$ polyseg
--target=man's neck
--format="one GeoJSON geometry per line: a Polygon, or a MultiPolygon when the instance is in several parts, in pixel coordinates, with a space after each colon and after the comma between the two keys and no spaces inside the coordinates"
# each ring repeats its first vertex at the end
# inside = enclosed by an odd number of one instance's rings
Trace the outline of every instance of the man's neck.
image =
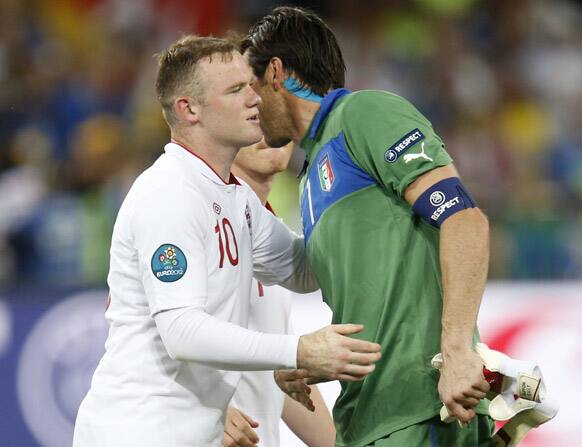
{"type": "Polygon", "coordinates": [[[173,129],[171,133],[172,141],[178,143],[190,152],[200,157],[214,170],[225,183],[229,183],[232,164],[239,148],[221,146],[212,141],[210,141],[202,135],[192,135],[190,132],[173,129]]]}
{"type": "Polygon", "coordinates": [[[293,131],[292,140],[295,144],[299,145],[307,132],[315,115],[318,111],[320,107],[319,103],[298,98],[291,93],[287,93],[286,97],[291,115],[293,126],[293,131]]]}
{"type": "Polygon", "coordinates": [[[232,168],[232,172],[235,176],[240,178],[248,184],[257,195],[263,205],[265,205],[272,187],[275,174],[266,176],[245,170],[233,163],[232,168]]]}

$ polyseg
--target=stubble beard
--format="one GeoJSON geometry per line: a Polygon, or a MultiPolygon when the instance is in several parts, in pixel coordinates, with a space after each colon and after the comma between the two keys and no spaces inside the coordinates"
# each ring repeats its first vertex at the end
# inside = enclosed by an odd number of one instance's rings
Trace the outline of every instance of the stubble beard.
{"type": "Polygon", "coordinates": [[[283,147],[291,141],[291,138],[289,137],[279,135],[275,135],[268,130],[264,128],[261,123],[261,129],[263,133],[266,144],[270,147],[276,148],[283,147]]]}

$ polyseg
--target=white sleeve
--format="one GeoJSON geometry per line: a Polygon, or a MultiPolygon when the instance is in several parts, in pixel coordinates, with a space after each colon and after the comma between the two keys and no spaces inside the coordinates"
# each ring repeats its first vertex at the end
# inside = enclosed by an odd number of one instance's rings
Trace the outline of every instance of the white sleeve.
{"type": "Polygon", "coordinates": [[[253,264],[255,277],[266,285],[278,284],[290,290],[301,293],[311,292],[319,289],[318,282],[309,266],[306,255],[303,237],[299,237],[292,231],[278,218],[270,212],[255,198],[252,202],[254,214],[258,217],[254,220],[253,235],[253,264]]]}
{"type": "Polygon", "coordinates": [[[176,360],[200,362],[218,369],[247,371],[260,370],[269,370],[283,368],[296,368],[297,347],[299,336],[291,335],[269,334],[252,331],[216,318],[197,308],[191,307],[159,312],[154,318],[163,342],[170,356],[176,360]]]}
{"type": "Polygon", "coordinates": [[[186,188],[178,182],[171,189],[165,188],[150,189],[137,200],[131,223],[134,243],[137,253],[141,278],[152,316],[161,311],[174,308],[193,306],[204,306],[207,298],[207,258],[205,249],[206,243],[205,239],[210,225],[205,203],[200,195],[194,190],[186,188]],[[173,250],[174,259],[163,258],[168,249],[173,250]]]}

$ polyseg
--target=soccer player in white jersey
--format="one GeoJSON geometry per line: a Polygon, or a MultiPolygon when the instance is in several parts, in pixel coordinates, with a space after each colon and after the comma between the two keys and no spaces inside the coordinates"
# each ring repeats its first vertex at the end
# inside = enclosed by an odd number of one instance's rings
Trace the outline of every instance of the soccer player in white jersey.
{"type": "MultiPolygon", "coordinates": [[[[310,447],[333,447],[335,443],[335,428],[329,411],[317,387],[311,386],[310,397],[315,411],[311,412],[282,392],[275,382],[272,371],[248,371],[243,373],[237,389],[228,410],[222,447],[249,447],[257,445],[261,446],[276,447],[280,446],[279,420],[282,418],[291,430],[310,447]]],[[[262,204],[272,211],[271,207],[267,200],[276,173],[284,171],[287,167],[293,150],[292,143],[282,148],[269,148],[263,141],[255,145],[240,149],[232,167],[232,173],[245,182],[256,192],[262,204]]],[[[263,286],[260,282],[253,280],[248,328],[263,332],[287,334],[292,333],[291,322],[291,292],[279,286],[263,286]]]]}
{"type": "Polygon", "coordinates": [[[75,423],[74,447],[146,446],[199,447],[220,445],[226,409],[243,371],[298,367],[310,374],[334,379],[357,380],[371,372],[379,356],[379,345],[347,336],[362,330],[362,325],[333,325],[302,337],[260,333],[243,328],[247,323],[252,274],[267,284],[279,283],[298,292],[317,288],[305,261],[303,242],[265,209],[249,187],[238,184],[229,171],[239,148],[258,142],[263,137],[259,127],[257,105],[260,100],[251,87],[252,73],[234,44],[222,39],[185,36],[160,55],[156,88],[172,139],[159,159],[135,181],[119,212],[113,233],[109,276],[110,298],[106,315],[110,325],[106,351],[95,372],[89,392],[81,404],[75,423]]]}

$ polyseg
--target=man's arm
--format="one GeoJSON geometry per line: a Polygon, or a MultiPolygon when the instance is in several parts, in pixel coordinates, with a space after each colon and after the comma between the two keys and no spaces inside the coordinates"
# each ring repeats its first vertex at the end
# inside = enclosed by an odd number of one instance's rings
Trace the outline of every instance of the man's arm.
{"type": "Polygon", "coordinates": [[[305,443],[308,447],[333,447],[335,444],[336,433],[332,418],[317,386],[311,386],[311,391],[310,396],[315,407],[315,411],[311,412],[307,410],[299,403],[288,396],[285,396],[282,418],[291,431],[305,443]]]}
{"type": "Polygon", "coordinates": [[[317,280],[310,267],[307,259],[304,240],[287,227],[283,222],[262,206],[256,197],[252,201],[254,211],[253,244],[253,261],[254,277],[266,285],[277,284],[292,291],[300,293],[312,292],[320,289],[317,280]]]}
{"type": "MultiPolygon", "coordinates": [[[[471,348],[479,309],[488,271],[489,251],[489,229],[487,219],[478,208],[468,208],[454,214],[444,221],[440,229],[440,262],[442,275],[443,299],[441,346],[444,362],[439,383],[439,395],[451,414],[463,422],[467,422],[475,416],[474,408],[490,388],[483,376],[481,359],[471,348]]],[[[408,203],[414,204],[423,192],[439,181],[452,177],[458,177],[458,173],[452,164],[428,172],[417,179],[406,189],[405,196],[408,203]]]]}
{"type": "MultiPolygon", "coordinates": [[[[285,395],[283,411],[281,417],[294,434],[310,447],[334,447],[336,433],[330,413],[317,387],[312,385],[310,394],[315,404],[315,412],[308,411],[290,397],[285,395]]],[[[253,447],[260,441],[256,433],[253,429],[258,427],[258,423],[237,408],[229,405],[221,447],[253,447]]]]}
{"type": "Polygon", "coordinates": [[[173,359],[184,361],[196,361],[219,369],[232,370],[264,370],[294,367],[305,368],[313,375],[330,379],[357,380],[373,371],[375,362],[380,358],[380,345],[348,336],[363,331],[363,326],[350,324],[330,325],[310,334],[299,336],[262,333],[250,330],[219,319],[196,307],[185,307],[157,313],[154,318],[166,350],[173,359]]]}

